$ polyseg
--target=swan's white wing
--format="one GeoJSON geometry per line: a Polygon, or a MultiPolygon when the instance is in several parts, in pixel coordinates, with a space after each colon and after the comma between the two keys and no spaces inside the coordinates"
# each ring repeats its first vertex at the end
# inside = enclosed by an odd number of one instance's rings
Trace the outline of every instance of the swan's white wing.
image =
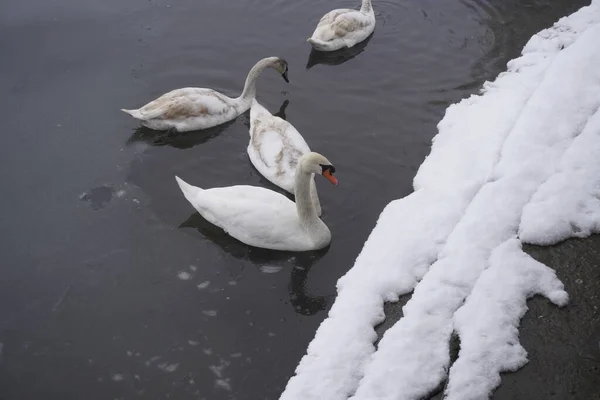
{"type": "Polygon", "coordinates": [[[299,132],[288,122],[271,114],[257,102],[253,101],[251,109],[250,130],[250,141],[247,149],[250,160],[260,173],[271,182],[294,194],[295,174],[299,158],[310,150],[306,142],[299,132]]]}
{"type": "Polygon", "coordinates": [[[313,34],[312,38],[324,42],[328,42],[336,40],[344,40],[349,47],[363,40],[373,32],[374,28],[374,16],[355,10],[341,9],[331,11],[322,18],[313,34]]]}
{"type": "Polygon", "coordinates": [[[264,188],[243,185],[203,190],[192,186],[177,178],[179,184],[185,196],[198,212],[210,222],[220,227],[236,239],[253,246],[278,250],[307,250],[310,245],[307,235],[300,226],[295,204],[285,196],[264,188]]]}
{"type": "Polygon", "coordinates": [[[317,26],[320,27],[332,24],[340,15],[349,13],[357,11],[353,9],[335,9],[325,14],[320,20],[317,26]]]}
{"type": "Polygon", "coordinates": [[[229,114],[234,104],[230,98],[222,94],[211,89],[199,88],[184,88],[171,91],[161,96],[155,100],[147,104],[138,110],[141,119],[147,120],[151,119],[172,120],[177,120],[201,117],[212,118],[218,118],[219,116],[229,114]]]}

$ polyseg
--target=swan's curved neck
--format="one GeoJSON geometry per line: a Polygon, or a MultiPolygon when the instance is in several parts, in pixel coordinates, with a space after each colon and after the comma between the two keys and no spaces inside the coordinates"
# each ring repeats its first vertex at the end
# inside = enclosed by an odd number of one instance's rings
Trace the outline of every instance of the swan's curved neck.
{"type": "Polygon", "coordinates": [[[309,228],[320,222],[315,209],[314,202],[311,196],[310,185],[313,174],[305,172],[299,163],[296,173],[295,180],[295,201],[298,215],[302,226],[306,229],[311,229],[309,228]]]}
{"type": "Polygon", "coordinates": [[[371,0],[362,0],[361,12],[370,12],[372,11],[372,7],[371,0]]]}
{"type": "Polygon", "coordinates": [[[256,95],[256,82],[259,76],[265,68],[271,65],[271,60],[267,59],[263,59],[256,63],[249,72],[246,79],[243,91],[241,96],[237,99],[250,102],[256,95]]]}

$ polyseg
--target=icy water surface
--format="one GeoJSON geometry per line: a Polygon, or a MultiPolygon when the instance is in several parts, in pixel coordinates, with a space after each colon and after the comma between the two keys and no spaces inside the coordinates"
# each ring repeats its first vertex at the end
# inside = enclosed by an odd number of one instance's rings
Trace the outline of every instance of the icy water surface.
{"type": "Polygon", "coordinates": [[[321,15],[335,7],[355,7],[358,2],[302,0],[178,1],[6,0],[0,7],[0,82],[4,140],[0,151],[1,217],[4,234],[0,243],[0,398],[4,400],[53,399],[277,399],[334,298],[336,280],[349,269],[386,203],[411,192],[413,175],[429,151],[430,141],[447,106],[477,91],[485,79],[493,79],[520,50],[531,35],[589,1],[408,1],[374,0],[378,26],[372,38],[352,50],[326,56],[311,51],[306,41],[321,15]],[[289,61],[290,85],[269,69],[258,82],[258,98],[268,109],[288,119],[302,133],[313,150],[323,153],[336,165],[339,187],[317,180],[325,219],[333,234],[333,244],[322,252],[299,254],[277,253],[248,248],[204,221],[183,198],[174,180],[174,174],[202,187],[250,184],[274,188],[253,169],[247,157],[248,115],[207,132],[193,132],[171,140],[161,140],[149,130],[141,129],[119,108],[134,108],[169,90],[186,86],[212,87],[234,97],[240,93],[247,71],[258,59],[275,54],[289,61]]]}

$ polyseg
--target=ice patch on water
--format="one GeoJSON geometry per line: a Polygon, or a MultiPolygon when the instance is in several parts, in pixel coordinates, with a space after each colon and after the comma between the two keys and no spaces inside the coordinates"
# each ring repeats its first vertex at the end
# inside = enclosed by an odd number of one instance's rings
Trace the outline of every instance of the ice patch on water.
{"type": "Polygon", "coordinates": [[[116,373],[112,375],[112,380],[116,382],[119,382],[124,380],[124,375],[120,373],[116,373]]]}
{"type": "Polygon", "coordinates": [[[284,268],[280,266],[264,265],[259,268],[261,272],[269,274],[280,272],[280,271],[284,268]]]}
{"type": "Polygon", "coordinates": [[[205,281],[197,285],[197,288],[201,290],[205,289],[209,286],[211,282],[207,280],[208,281],[205,281]]]}
{"type": "Polygon", "coordinates": [[[191,265],[190,264],[189,269],[194,272],[197,271],[197,267],[193,265],[191,265]]]}
{"type": "Polygon", "coordinates": [[[219,365],[210,365],[209,368],[215,375],[215,376],[219,378],[223,378],[223,372],[230,364],[231,363],[223,359],[221,359],[219,365]]]}
{"type": "Polygon", "coordinates": [[[198,341],[190,340],[188,340],[188,343],[192,346],[196,346],[200,343],[198,341]]]}
{"type": "Polygon", "coordinates": [[[215,381],[215,385],[218,387],[223,389],[227,391],[231,391],[232,390],[230,382],[230,379],[219,379],[215,381]]]}
{"type": "Polygon", "coordinates": [[[167,372],[171,373],[176,371],[179,365],[179,363],[171,364],[169,364],[165,362],[158,365],[156,366],[160,369],[166,372],[167,372]]]}
{"type": "Polygon", "coordinates": [[[155,356],[153,357],[152,357],[148,360],[147,360],[145,364],[146,366],[150,366],[155,362],[160,359],[161,359],[161,356],[155,356]]]}
{"type": "Polygon", "coordinates": [[[202,311],[202,313],[207,316],[213,317],[217,316],[217,311],[215,310],[206,310],[202,311]]]}
{"type": "Polygon", "coordinates": [[[184,280],[189,280],[193,277],[192,276],[189,272],[185,271],[180,271],[177,276],[178,276],[179,279],[184,280]]]}

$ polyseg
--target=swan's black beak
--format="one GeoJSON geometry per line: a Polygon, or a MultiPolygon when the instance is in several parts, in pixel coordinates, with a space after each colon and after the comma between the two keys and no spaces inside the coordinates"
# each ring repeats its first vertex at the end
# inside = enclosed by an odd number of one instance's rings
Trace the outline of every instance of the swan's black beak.
{"type": "Polygon", "coordinates": [[[288,74],[288,70],[286,67],[286,69],[282,75],[283,79],[288,83],[289,83],[288,74]]]}

